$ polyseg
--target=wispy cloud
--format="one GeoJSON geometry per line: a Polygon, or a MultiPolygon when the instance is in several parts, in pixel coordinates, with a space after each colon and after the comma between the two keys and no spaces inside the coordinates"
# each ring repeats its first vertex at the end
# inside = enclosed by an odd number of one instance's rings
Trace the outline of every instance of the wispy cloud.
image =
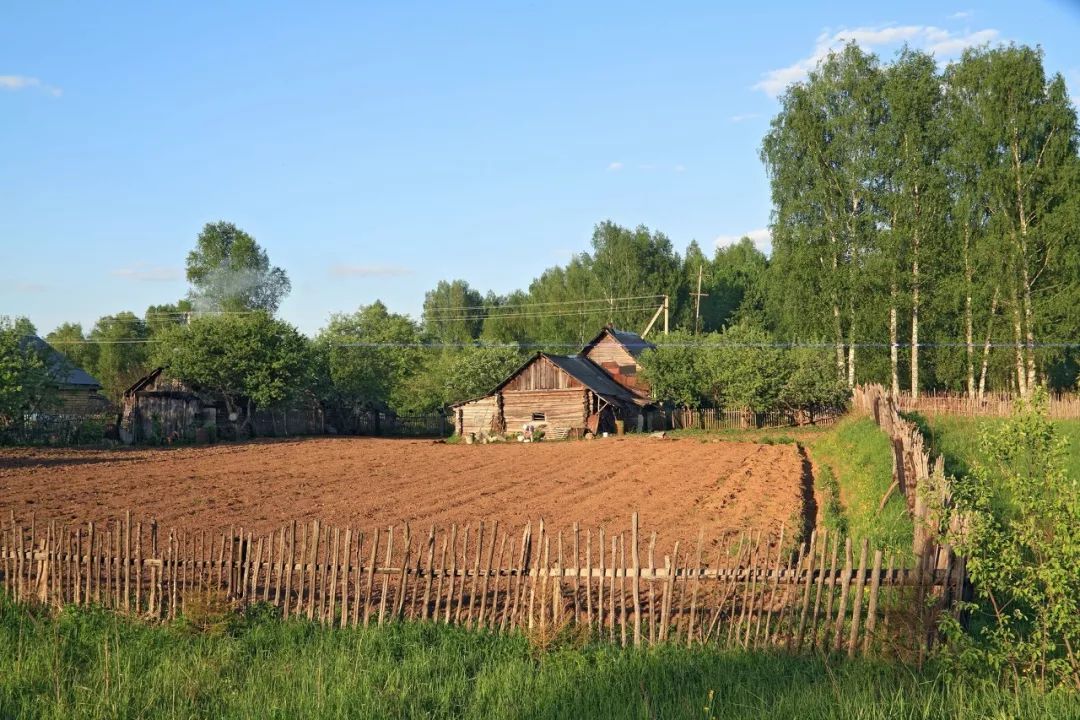
{"type": "Polygon", "coordinates": [[[621,171],[624,167],[623,163],[619,161],[613,161],[607,166],[607,170],[612,172],[616,172],[621,171]]]}
{"type": "Polygon", "coordinates": [[[17,282],[14,284],[14,288],[18,293],[35,294],[45,293],[48,289],[46,285],[34,282],[17,282]]]}
{"type": "Polygon", "coordinates": [[[760,117],[760,113],[744,113],[730,116],[729,120],[733,123],[740,123],[760,117]]]}
{"type": "Polygon", "coordinates": [[[673,168],[674,172],[679,173],[683,173],[686,169],[685,165],[681,164],[676,164],[673,168]]]}
{"type": "Polygon", "coordinates": [[[788,66],[768,71],[753,88],[775,97],[792,83],[803,80],[812,69],[831,52],[852,41],[867,50],[896,47],[906,43],[912,47],[930,52],[940,59],[957,54],[967,48],[998,40],[1001,34],[995,29],[955,32],[929,25],[887,25],[878,27],[862,27],[840,30],[835,32],[825,31],[818,36],[811,54],[788,66]]]}
{"type": "Polygon", "coordinates": [[[971,10],[965,10],[956,12],[949,16],[949,19],[956,20],[963,20],[970,19],[975,13],[971,10]]]}
{"type": "Polygon", "coordinates": [[[337,264],[330,267],[329,272],[333,277],[398,277],[412,274],[413,270],[407,267],[398,265],[383,265],[377,264],[365,265],[337,264]]]}
{"type": "Polygon", "coordinates": [[[11,91],[17,91],[27,89],[34,89],[58,98],[63,92],[61,88],[43,83],[39,78],[19,75],[0,75],[0,89],[11,91]]]}
{"type": "Polygon", "coordinates": [[[766,228],[760,228],[734,235],[720,235],[715,238],[715,247],[720,248],[727,247],[739,243],[745,237],[749,237],[755,246],[763,253],[768,254],[771,252],[771,232],[766,228]]]}
{"type": "Polygon", "coordinates": [[[183,272],[181,268],[166,266],[154,266],[139,262],[133,265],[114,269],[109,273],[113,276],[139,282],[169,282],[183,279],[183,272]]]}

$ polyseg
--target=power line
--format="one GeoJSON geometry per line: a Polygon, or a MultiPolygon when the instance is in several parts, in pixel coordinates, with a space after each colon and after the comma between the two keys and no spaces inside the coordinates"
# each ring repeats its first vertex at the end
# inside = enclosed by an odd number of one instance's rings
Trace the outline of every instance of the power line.
{"type": "Polygon", "coordinates": [[[658,299],[664,297],[664,294],[653,295],[610,297],[559,301],[537,302],[526,301],[518,305],[479,305],[436,308],[436,312],[456,310],[496,310],[500,308],[511,308],[516,309],[530,307],[557,305],[592,304],[605,304],[609,305],[614,302],[635,300],[658,299]]]}

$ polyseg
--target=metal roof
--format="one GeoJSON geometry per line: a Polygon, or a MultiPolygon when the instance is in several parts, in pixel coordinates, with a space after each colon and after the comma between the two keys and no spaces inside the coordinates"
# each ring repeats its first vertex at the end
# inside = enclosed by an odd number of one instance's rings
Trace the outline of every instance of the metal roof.
{"type": "Polygon", "coordinates": [[[102,385],[96,379],[84,370],[75,365],[65,356],[39,337],[35,336],[27,336],[24,340],[25,345],[31,347],[40,354],[46,364],[49,374],[58,384],[71,387],[82,387],[100,389],[102,385]]]}
{"type": "Polygon", "coordinates": [[[557,366],[587,387],[600,395],[626,402],[634,402],[638,399],[624,387],[619,384],[600,367],[582,355],[566,356],[544,354],[557,366]]]}

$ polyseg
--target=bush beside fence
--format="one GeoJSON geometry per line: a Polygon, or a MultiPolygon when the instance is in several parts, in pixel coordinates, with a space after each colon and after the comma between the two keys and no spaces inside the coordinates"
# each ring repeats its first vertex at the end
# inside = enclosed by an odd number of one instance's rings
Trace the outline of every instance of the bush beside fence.
{"type": "Polygon", "coordinates": [[[952,563],[940,568],[885,555],[864,542],[816,533],[802,546],[753,531],[707,543],[702,533],[692,549],[676,542],[670,553],[658,554],[656,533],[644,538],[634,514],[628,531],[551,530],[542,522],[515,530],[484,522],[417,533],[409,524],[364,532],[312,522],[294,523],[260,536],[234,528],[226,532],[159,529],[154,522],[134,522],[129,512],[124,519],[103,524],[11,523],[0,529],[3,585],[17,600],[57,605],[94,603],[150,619],[172,618],[211,598],[237,603],[270,602],[285,618],[300,616],[334,627],[379,624],[404,619],[455,624],[497,631],[522,630],[546,636],[574,627],[619,644],[636,646],[666,642],[715,643],[727,646],[921,657],[934,641],[936,620],[964,590],[963,567],[952,563]]]}

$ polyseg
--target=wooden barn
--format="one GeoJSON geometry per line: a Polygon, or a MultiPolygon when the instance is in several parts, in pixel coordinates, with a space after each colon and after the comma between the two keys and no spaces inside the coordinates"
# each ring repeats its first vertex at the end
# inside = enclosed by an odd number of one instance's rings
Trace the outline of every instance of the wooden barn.
{"type": "Polygon", "coordinates": [[[628,430],[635,427],[644,408],[651,404],[648,391],[637,379],[638,365],[636,359],[644,349],[652,346],[636,334],[605,328],[580,354],[571,356],[537,353],[486,396],[458,403],[450,407],[456,432],[462,436],[471,433],[479,435],[521,431],[527,424],[545,428],[548,436],[563,437],[573,431],[598,433],[615,431],[615,420],[622,420],[628,430]]]}

